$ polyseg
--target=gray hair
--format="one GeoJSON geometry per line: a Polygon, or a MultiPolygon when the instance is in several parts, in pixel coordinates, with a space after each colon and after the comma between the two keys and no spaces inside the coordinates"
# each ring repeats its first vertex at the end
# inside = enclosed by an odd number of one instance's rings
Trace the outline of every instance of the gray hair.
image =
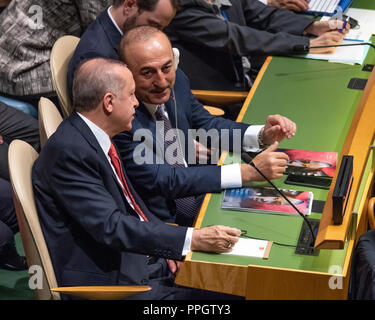
{"type": "Polygon", "coordinates": [[[127,67],[122,61],[103,58],[94,58],[82,61],[75,72],[73,83],[73,106],[75,111],[82,112],[88,112],[94,110],[99,105],[106,93],[110,92],[118,96],[124,87],[125,83],[118,72],[114,71],[115,66],[127,67]]]}

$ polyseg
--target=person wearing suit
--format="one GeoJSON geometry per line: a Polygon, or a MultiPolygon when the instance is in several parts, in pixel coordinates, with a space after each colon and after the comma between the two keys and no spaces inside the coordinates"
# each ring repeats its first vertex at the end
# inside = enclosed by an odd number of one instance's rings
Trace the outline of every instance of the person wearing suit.
{"type": "Polygon", "coordinates": [[[191,129],[216,130],[219,140],[228,139],[228,149],[241,152],[242,147],[258,149],[260,145],[264,146],[273,145],[253,159],[255,164],[271,179],[280,178],[284,172],[288,158],[285,153],[275,152],[278,142],[286,137],[290,138],[295,135],[296,125],[290,120],[279,115],[268,116],[265,126],[249,125],[210,115],[191,93],[189,81],[181,70],[175,70],[171,45],[165,34],[153,27],[142,26],[133,29],[126,33],[121,43],[121,58],[129,67],[133,74],[136,84],[136,95],[141,104],[136,111],[132,130],[117,135],[114,140],[119,149],[127,171],[136,189],[143,197],[147,205],[152,208],[157,216],[165,221],[175,221],[187,225],[191,224],[199,208],[202,194],[209,192],[219,192],[224,188],[241,187],[243,183],[262,179],[250,165],[237,163],[220,167],[215,165],[191,165],[191,159],[195,156],[194,144],[188,142],[192,134],[191,129]],[[179,128],[179,133],[174,142],[175,146],[180,144],[180,152],[183,156],[182,165],[177,166],[169,161],[167,153],[173,146],[165,146],[167,139],[160,143],[164,138],[159,129],[160,121],[155,121],[160,111],[169,119],[172,128],[179,128]],[[195,212],[189,212],[184,204],[179,204],[186,197],[190,198],[191,207],[195,206],[195,212]],[[165,153],[160,152],[160,145],[165,147],[165,153]]]}
{"type": "Polygon", "coordinates": [[[10,183],[0,177],[0,269],[4,269],[14,271],[24,270],[28,269],[25,257],[19,255],[16,248],[14,236],[19,230],[15,209],[12,196],[12,187],[10,183]]]}
{"type": "MultiPolygon", "coordinates": [[[[328,21],[322,22],[314,20],[302,15],[298,15],[284,9],[273,8],[265,5],[257,0],[180,0],[181,9],[165,30],[173,45],[181,51],[180,66],[191,82],[192,89],[209,90],[231,90],[248,91],[264,60],[264,56],[271,55],[284,55],[301,53],[295,51],[297,47],[311,46],[334,45],[340,43],[346,31],[342,33],[337,32],[343,26],[341,21],[334,25],[328,21]],[[319,37],[310,40],[307,34],[319,37]]],[[[310,50],[321,53],[329,52],[332,48],[310,50]]]]}
{"type": "Polygon", "coordinates": [[[89,24],[108,6],[109,0],[14,0],[10,1],[2,0],[0,5],[9,3],[0,14],[0,91],[0,96],[25,102],[34,106],[36,113],[40,97],[47,97],[59,107],[57,95],[53,86],[50,65],[50,56],[53,45],[61,36],[70,35],[80,37],[89,24]]]}
{"type": "Polygon", "coordinates": [[[174,16],[178,7],[177,0],[114,0],[111,6],[102,12],[83,34],[73,55],[69,63],[67,77],[68,90],[70,95],[72,94],[72,89],[74,73],[78,66],[83,60],[98,57],[114,59],[118,59],[118,48],[124,31],[136,25],[152,25],[161,29],[168,25],[174,16]]]}
{"type": "Polygon", "coordinates": [[[291,10],[299,12],[302,11],[307,11],[309,7],[309,0],[258,0],[261,2],[269,6],[275,7],[278,8],[282,8],[291,10]]]}
{"type": "Polygon", "coordinates": [[[191,250],[214,252],[229,252],[231,246],[237,242],[241,230],[223,226],[216,226],[199,229],[181,227],[165,224],[152,214],[134,189],[118,157],[116,148],[110,140],[114,135],[122,131],[131,129],[133,116],[138,102],[134,94],[134,81],[130,72],[124,64],[118,61],[100,58],[96,58],[85,62],[78,68],[73,85],[75,112],[60,125],[54,135],[47,141],[33,167],[32,176],[36,205],[42,229],[51,258],[59,286],[100,285],[150,285],[152,290],[134,297],[138,299],[181,299],[194,297],[197,292],[206,298],[209,293],[174,285],[172,272],[176,272],[176,264],[169,260],[170,270],[168,270],[166,260],[158,258],[181,260],[184,254],[191,250]]]}

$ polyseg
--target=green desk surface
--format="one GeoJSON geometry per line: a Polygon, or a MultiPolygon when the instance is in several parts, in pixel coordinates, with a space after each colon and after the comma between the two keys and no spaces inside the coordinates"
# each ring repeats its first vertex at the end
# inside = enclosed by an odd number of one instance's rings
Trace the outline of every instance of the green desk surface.
{"type": "MultiPolygon", "coordinates": [[[[359,103],[363,91],[348,89],[347,86],[351,78],[369,78],[370,73],[363,71],[361,65],[347,65],[300,58],[282,57],[273,57],[250,103],[242,121],[247,123],[262,124],[269,114],[281,114],[288,117],[296,122],[298,128],[297,135],[291,139],[284,141],[280,144],[280,148],[287,148],[326,151],[334,151],[340,154],[354,114],[359,103]]],[[[303,220],[298,216],[273,215],[250,212],[225,211],[221,209],[221,201],[224,194],[212,194],[204,217],[201,226],[220,224],[246,229],[249,236],[295,245],[297,241],[303,220]]],[[[194,252],[192,256],[192,260],[249,266],[249,264],[327,273],[332,273],[331,267],[343,267],[347,249],[347,243],[343,250],[320,250],[319,256],[306,256],[294,254],[295,248],[273,244],[268,260],[263,259],[194,252]]],[[[274,183],[279,187],[300,190],[309,190],[314,192],[314,199],[325,200],[328,194],[327,190],[286,185],[283,183],[284,177],[274,183]]],[[[365,8],[375,8],[375,2],[368,0],[356,0],[353,5],[365,8]]],[[[364,64],[375,64],[375,51],[370,49],[364,64]]],[[[228,154],[224,163],[239,162],[239,158],[228,154]]],[[[322,215],[318,213],[312,213],[310,217],[319,219],[322,215]]]]}
{"type": "Polygon", "coordinates": [[[368,9],[375,10],[375,2],[372,0],[354,0],[351,6],[351,7],[356,8],[368,9]]]}

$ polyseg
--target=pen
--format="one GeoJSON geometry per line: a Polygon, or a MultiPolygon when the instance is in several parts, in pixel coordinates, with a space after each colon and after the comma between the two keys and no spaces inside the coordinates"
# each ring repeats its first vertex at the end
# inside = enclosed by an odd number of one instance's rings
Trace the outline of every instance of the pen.
{"type": "Polygon", "coordinates": [[[341,33],[342,33],[344,29],[345,29],[348,22],[348,21],[347,17],[344,21],[342,28],[338,31],[341,33]]]}

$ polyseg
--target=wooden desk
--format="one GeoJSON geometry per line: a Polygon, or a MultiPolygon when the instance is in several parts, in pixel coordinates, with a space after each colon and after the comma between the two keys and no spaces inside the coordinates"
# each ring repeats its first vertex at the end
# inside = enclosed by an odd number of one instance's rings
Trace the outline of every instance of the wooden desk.
{"type": "MultiPolygon", "coordinates": [[[[328,238],[328,242],[322,241],[322,248],[329,247],[330,237],[335,244],[333,249],[321,249],[318,257],[295,255],[294,248],[273,246],[268,260],[253,258],[195,252],[188,255],[176,279],[177,284],[243,296],[249,299],[346,299],[348,290],[351,258],[356,239],[367,229],[367,205],[370,194],[370,182],[374,175],[372,164],[373,154],[368,147],[374,143],[375,123],[375,72],[371,75],[363,71],[361,66],[353,66],[301,59],[276,57],[268,58],[245,102],[238,120],[250,123],[263,123],[268,114],[282,114],[296,121],[298,128],[298,135],[290,140],[281,142],[280,148],[287,148],[329,151],[335,151],[339,154],[353,154],[355,158],[354,178],[356,182],[349,201],[343,226],[350,231],[342,237],[341,230],[320,230],[322,236],[328,238]],[[353,77],[370,78],[365,92],[347,89],[348,82],[353,77]],[[341,236],[334,235],[338,231],[341,236]]],[[[247,230],[250,236],[272,240],[283,243],[296,243],[302,223],[301,218],[221,210],[222,194],[208,194],[205,198],[202,208],[195,223],[196,227],[218,224],[228,225],[247,230]]],[[[332,190],[313,189],[314,199],[328,201],[325,210],[329,210],[329,200],[332,190]]],[[[222,163],[240,162],[240,157],[223,155],[221,159],[222,163]]],[[[370,50],[365,63],[375,64],[375,54],[370,50]]],[[[274,183],[279,187],[290,188],[280,179],[274,183]]],[[[320,213],[312,213],[311,218],[322,218],[320,213]]],[[[292,186],[297,190],[311,190],[311,188],[292,186]]]]}

